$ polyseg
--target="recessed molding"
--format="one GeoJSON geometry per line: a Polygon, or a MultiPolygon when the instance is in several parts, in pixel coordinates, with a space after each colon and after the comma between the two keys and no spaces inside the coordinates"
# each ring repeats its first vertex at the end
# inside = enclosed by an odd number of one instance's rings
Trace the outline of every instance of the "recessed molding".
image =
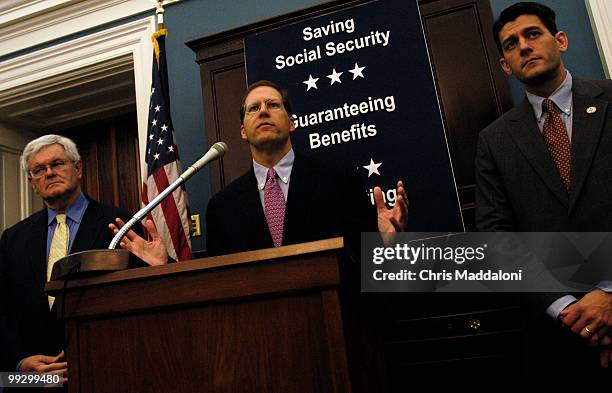
{"type": "Polygon", "coordinates": [[[60,88],[62,83],[69,85],[80,70],[84,73],[99,64],[129,56],[133,62],[136,105],[141,163],[141,171],[146,170],[144,156],[146,141],[153,50],[151,36],[155,29],[155,16],[149,17],[128,23],[103,31],[82,37],[34,52],[0,62],[0,103],[4,100],[10,100],[12,96],[22,96],[33,95],[51,86],[60,88]]]}
{"type": "Polygon", "coordinates": [[[590,18],[596,41],[602,62],[606,78],[610,79],[612,76],[612,3],[608,0],[585,0],[586,7],[590,18]]]}
{"type": "MultiPolygon", "coordinates": [[[[41,44],[108,23],[126,18],[149,10],[153,16],[156,5],[154,0],[3,0],[0,9],[0,56],[4,56],[17,51],[41,44]]],[[[174,3],[181,0],[165,0],[164,5],[174,3]]]]}
{"type": "MultiPolygon", "coordinates": [[[[130,53],[120,57],[114,58],[108,61],[97,63],[62,74],[20,85],[4,90],[0,90],[0,111],[13,105],[30,101],[34,98],[42,97],[81,85],[85,83],[101,79],[106,79],[111,76],[122,73],[128,72],[133,73],[133,55],[130,53]]],[[[5,89],[1,85],[0,89],[5,89]]]]}

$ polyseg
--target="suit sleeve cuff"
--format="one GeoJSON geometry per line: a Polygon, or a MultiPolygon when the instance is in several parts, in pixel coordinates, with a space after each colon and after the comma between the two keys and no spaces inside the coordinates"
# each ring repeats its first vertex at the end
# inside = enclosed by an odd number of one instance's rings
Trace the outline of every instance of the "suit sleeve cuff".
{"type": "Polygon", "coordinates": [[[566,295],[553,302],[546,310],[547,315],[548,315],[555,320],[558,318],[560,312],[564,309],[570,304],[578,300],[574,296],[570,295],[566,295]]]}
{"type": "Polygon", "coordinates": [[[608,293],[612,293],[612,281],[600,281],[596,287],[608,293]]]}
{"type": "Polygon", "coordinates": [[[21,366],[24,361],[25,361],[25,357],[24,359],[20,360],[17,365],[16,368],[15,372],[16,370],[16,372],[20,372],[21,366]]]}

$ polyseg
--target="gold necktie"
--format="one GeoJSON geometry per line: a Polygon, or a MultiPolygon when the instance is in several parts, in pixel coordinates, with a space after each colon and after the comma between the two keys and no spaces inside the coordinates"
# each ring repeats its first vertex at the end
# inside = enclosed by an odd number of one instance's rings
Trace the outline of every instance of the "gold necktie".
{"type": "MultiPolygon", "coordinates": [[[[47,267],[47,281],[49,281],[53,267],[56,261],[66,256],[68,251],[69,237],[69,229],[66,223],[66,214],[58,214],[55,219],[56,219],[57,223],[54,234],[52,239],[47,267]]],[[[49,306],[51,308],[55,297],[48,296],[49,306]]]]}

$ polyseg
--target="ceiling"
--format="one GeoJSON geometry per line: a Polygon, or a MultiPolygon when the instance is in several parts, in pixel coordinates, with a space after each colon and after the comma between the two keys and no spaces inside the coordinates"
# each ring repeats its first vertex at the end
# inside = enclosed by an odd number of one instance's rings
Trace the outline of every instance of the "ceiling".
{"type": "Polygon", "coordinates": [[[52,132],[93,122],[122,114],[136,111],[134,72],[132,55],[124,56],[35,82],[0,92],[0,122],[21,129],[37,132],[52,132]]]}

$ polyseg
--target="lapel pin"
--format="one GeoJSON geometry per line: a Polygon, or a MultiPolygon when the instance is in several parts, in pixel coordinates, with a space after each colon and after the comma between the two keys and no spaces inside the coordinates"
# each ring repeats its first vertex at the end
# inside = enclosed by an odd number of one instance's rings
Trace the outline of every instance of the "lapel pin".
{"type": "Polygon", "coordinates": [[[598,109],[594,106],[591,106],[587,108],[586,111],[588,114],[592,114],[596,112],[597,110],[598,109]]]}

